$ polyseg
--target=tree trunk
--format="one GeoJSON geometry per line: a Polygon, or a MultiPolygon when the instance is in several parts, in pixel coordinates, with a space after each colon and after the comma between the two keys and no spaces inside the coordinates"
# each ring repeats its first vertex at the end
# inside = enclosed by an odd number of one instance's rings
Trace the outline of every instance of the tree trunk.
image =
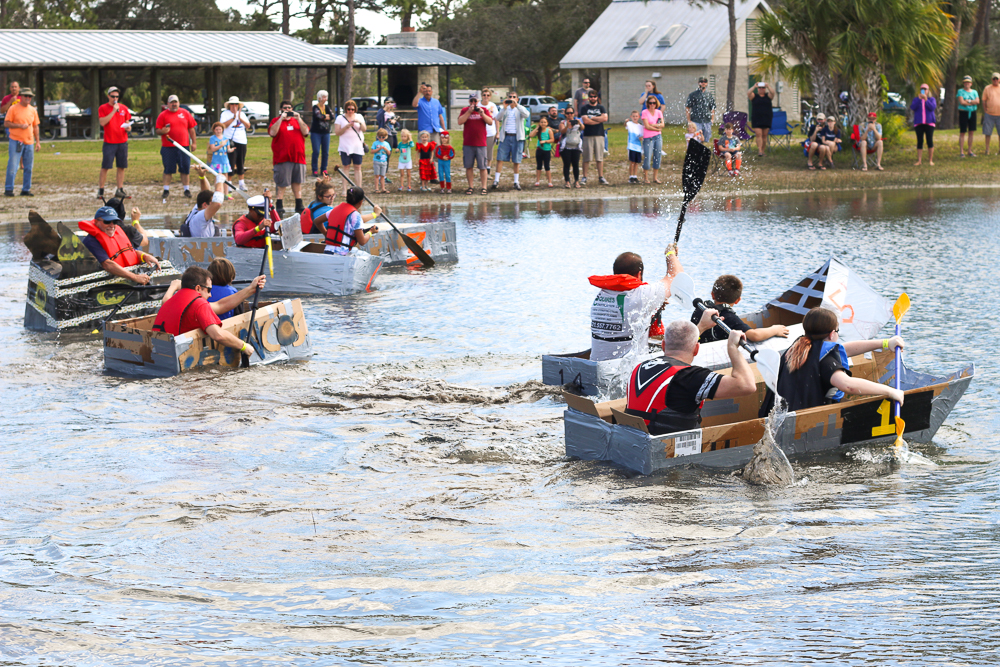
{"type": "Polygon", "coordinates": [[[412,3],[407,0],[401,3],[400,12],[400,21],[402,32],[411,27],[412,13],[412,3]]]}
{"type": "Polygon", "coordinates": [[[956,100],[958,66],[961,34],[962,30],[962,16],[965,10],[965,0],[958,0],[955,4],[954,26],[956,39],[953,52],[948,64],[944,83],[945,97],[942,104],[941,113],[937,118],[937,127],[944,129],[953,129],[957,122],[957,98],[956,100]]]}
{"type": "Polygon", "coordinates": [[[835,114],[837,107],[837,97],[833,77],[826,61],[813,64],[810,68],[811,74],[811,84],[815,102],[818,107],[818,111],[826,114],[831,113],[835,114]]]}
{"type": "Polygon", "coordinates": [[[356,36],[355,13],[355,0],[348,0],[348,24],[347,28],[348,32],[347,37],[348,45],[345,69],[344,96],[344,101],[351,99],[352,95],[353,71],[353,66],[356,36]]]}
{"type": "Polygon", "coordinates": [[[727,93],[726,110],[732,111],[735,107],[738,50],[735,8],[735,0],[728,0],[727,6],[728,12],[730,43],[730,58],[729,73],[727,85],[727,93]]]}
{"type": "Polygon", "coordinates": [[[976,46],[982,41],[988,45],[988,19],[991,0],[977,0],[978,4],[977,9],[976,20],[972,36],[971,46],[976,46]]]}
{"type": "MultiPolygon", "coordinates": [[[[850,93],[852,102],[851,109],[851,124],[863,125],[867,120],[867,114],[871,111],[880,112],[882,105],[882,75],[881,66],[875,60],[870,68],[865,74],[865,79],[859,84],[852,84],[850,93]]],[[[849,133],[851,128],[843,128],[849,133]]]]}
{"type": "MultiPolygon", "coordinates": [[[[282,76],[283,92],[282,100],[292,101],[293,97],[292,93],[291,78],[291,73],[289,68],[283,68],[282,76]]],[[[290,0],[282,0],[282,15],[281,30],[283,34],[290,35],[290,0]]]]}

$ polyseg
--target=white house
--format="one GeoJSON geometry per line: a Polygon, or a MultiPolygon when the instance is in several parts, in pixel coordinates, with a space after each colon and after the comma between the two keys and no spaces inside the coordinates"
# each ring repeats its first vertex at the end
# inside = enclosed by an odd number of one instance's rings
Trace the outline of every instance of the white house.
{"type": "MultiPolygon", "coordinates": [[[[614,0],[560,61],[560,67],[573,71],[573,91],[579,87],[585,72],[592,76],[599,72],[600,85],[592,78],[592,86],[599,90],[612,122],[623,122],[633,109],[639,109],[639,99],[647,79],[654,80],[665,101],[664,117],[668,123],[682,123],[685,119],[684,106],[689,93],[696,90],[699,76],[706,76],[721,113],[725,103],[730,56],[727,7],[717,4],[693,5],[687,0],[614,0]]],[[[736,4],[738,55],[735,105],[737,110],[748,111],[747,89],[757,80],[749,75],[750,55],[758,52],[754,21],[771,9],[764,0],[742,0],[736,4]]],[[[790,83],[771,80],[777,91],[775,106],[787,111],[789,120],[800,120],[799,90],[790,83]]]]}

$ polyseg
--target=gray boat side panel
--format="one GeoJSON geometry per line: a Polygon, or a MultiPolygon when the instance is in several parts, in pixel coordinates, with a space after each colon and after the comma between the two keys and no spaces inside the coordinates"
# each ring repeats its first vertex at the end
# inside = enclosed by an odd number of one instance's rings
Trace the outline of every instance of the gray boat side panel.
{"type": "Polygon", "coordinates": [[[564,426],[566,454],[585,460],[610,460],[611,435],[614,427],[610,424],[594,416],[583,413],[568,407],[564,412],[564,426]]]}
{"type": "Polygon", "coordinates": [[[577,357],[554,355],[542,355],[542,383],[549,385],[559,385],[572,384],[578,393],[587,396],[595,396],[600,394],[598,375],[598,363],[577,357]]]}
{"type": "Polygon", "coordinates": [[[950,414],[959,400],[964,394],[972,379],[971,375],[951,381],[944,391],[932,400],[931,406],[930,427],[926,429],[929,433],[925,439],[917,439],[914,434],[907,433],[906,437],[917,442],[927,442],[932,439],[945,420],[950,414]]]}
{"type": "MultiPolygon", "coordinates": [[[[345,256],[320,253],[273,251],[274,277],[269,276],[267,265],[265,271],[268,278],[262,294],[299,294],[343,296],[364,291],[381,265],[381,258],[365,253],[354,253],[345,256]]],[[[258,274],[264,250],[233,247],[227,250],[227,256],[233,263],[238,276],[248,278],[258,274]]]]}

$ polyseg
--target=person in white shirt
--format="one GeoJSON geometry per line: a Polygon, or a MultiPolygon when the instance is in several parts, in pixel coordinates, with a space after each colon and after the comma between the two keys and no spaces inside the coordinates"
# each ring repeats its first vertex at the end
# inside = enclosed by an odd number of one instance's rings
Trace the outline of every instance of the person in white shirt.
{"type": "MultiPolygon", "coordinates": [[[[486,166],[487,174],[491,173],[491,165],[493,154],[493,149],[496,142],[497,128],[495,123],[486,127],[487,146],[486,147],[486,166]]],[[[492,101],[493,91],[487,87],[483,87],[481,94],[481,101],[480,105],[490,114],[491,118],[496,118],[498,113],[498,107],[492,101]]]]}
{"type": "Polygon", "coordinates": [[[226,174],[212,171],[196,165],[192,167],[199,174],[200,191],[197,196],[195,204],[182,226],[182,236],[185,229],[185,225],[190,237],[213,237],[217,235],[217,228],[215,223],[214,216],[221,208],[225,200],[225,192],[226,174]],[[215,188],[214,193],[209,187],[209,174],[215,177],[215,188]]]}
{"type": "Polygon", "coordinates": [[[231,96],[226,105],[220,116],[220,121],[225,128],[223,138],[230,141],[235,150],[230,156],[233,166],[233,172],[238,178],[238,190],[247,191],[244,180],[247,145],[247,131],[251,127],[247,116],[242,110],[243,106],[237,96],[231,96]]]}

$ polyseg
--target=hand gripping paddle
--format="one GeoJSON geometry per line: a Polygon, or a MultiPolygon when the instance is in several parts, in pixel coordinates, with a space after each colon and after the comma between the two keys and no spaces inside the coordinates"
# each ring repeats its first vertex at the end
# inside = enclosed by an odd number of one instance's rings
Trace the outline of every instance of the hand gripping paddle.
{"type": "MultiPolygon", "coordinates": [[[[707,308],[702,299],[693,297],[696,291],[693,279],[686,273],[681,273],[674,277],[670,287],[672,295],[676,295],[680,299],[681,305],[690,303],[698,310],[703,311],[707,308]]],[[[750,356],[751,361],[756,361],[758,350],[744,341],[740,341],[740,347],[747,351],[750,356]]],[[[725,331],[727,335],[731,333],[731,329],[717,316],[713,316],[712,321],[725,331]]]]}

